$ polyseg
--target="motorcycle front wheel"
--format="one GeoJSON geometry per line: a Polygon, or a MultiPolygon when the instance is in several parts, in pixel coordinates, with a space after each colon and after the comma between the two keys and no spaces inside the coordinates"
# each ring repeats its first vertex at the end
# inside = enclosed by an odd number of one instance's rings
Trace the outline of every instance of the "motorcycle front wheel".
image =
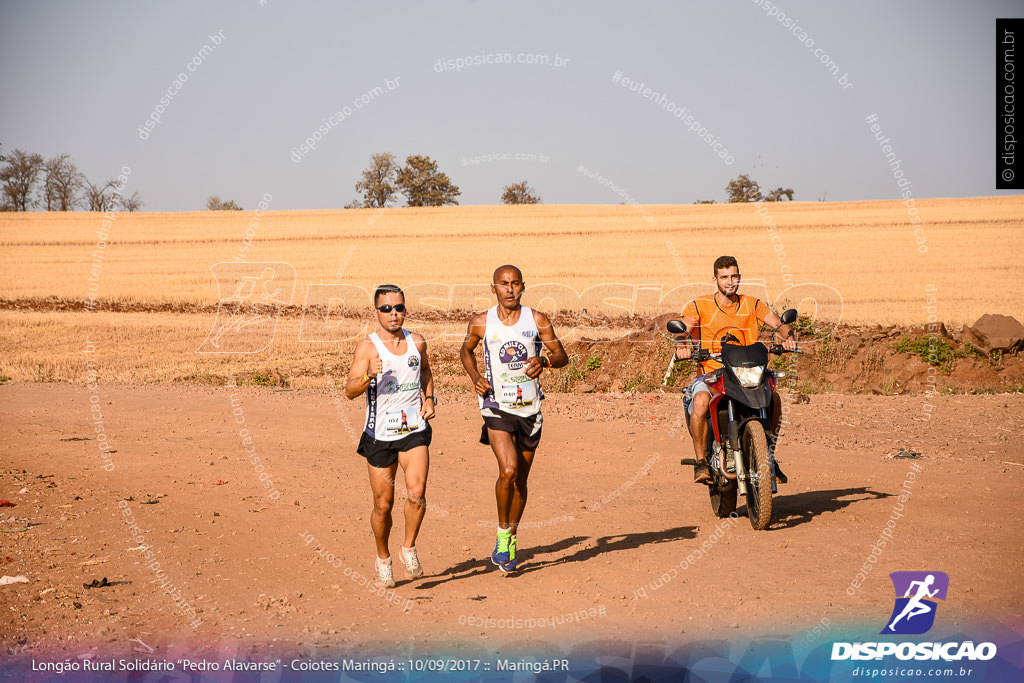
{"type": "Polygon", "coordinates": [[[746,423],[741,438],[741,445],[748,476],[746,498],[748,517],[754,530],[765,530],[770,526],[772,514],[772,496],[769,452],[766,435],[762,424],[753,420],[746,423]]]}

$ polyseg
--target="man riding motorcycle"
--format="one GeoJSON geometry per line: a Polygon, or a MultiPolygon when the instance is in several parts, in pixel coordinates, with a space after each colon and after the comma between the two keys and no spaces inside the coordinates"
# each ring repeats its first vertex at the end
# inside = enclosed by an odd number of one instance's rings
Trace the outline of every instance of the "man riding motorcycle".
{"type": "MultiPolygon", "coordinates": [[[[757,342],[760,325],[767,325],[783,336],[782,347],[790,352],[796,349],[795,331],[759,299],[737,294],[741,278],[736,259],[731,256],[720,256],[714,263],[714,281],[717,292],[697,298],[686,304],[681,319],[690,338],[710,353],[720,353],[724,338],[731,334],[737,343],[745,345],[757,342]]],[[[684,391],[684,404],[687,415],[687,425],[693,441],[696,463],[694,470],[694,483],[708,483],[712,481],[711,471],[706,456],[709,406],[713,391],[704,381],[705,375],[722,366],[718,360],[710,359],[700,363],[703,372],[684,391]]],[[[777,436],[781,413],[781,401],[777,393],[772,391],[771,440],[777,436]]],[[[676,359],[690,359],[693,345],[681,337],[676,340],[676,359]]]]}

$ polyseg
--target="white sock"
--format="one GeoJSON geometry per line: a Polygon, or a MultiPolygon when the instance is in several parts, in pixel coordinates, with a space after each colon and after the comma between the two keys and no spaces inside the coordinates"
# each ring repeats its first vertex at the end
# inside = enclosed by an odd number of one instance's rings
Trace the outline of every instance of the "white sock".
{"type": "Polygon", "coordinates": [[[499,525],[497,528],[499,534],[507,532],[511,531],[511,527],[504,528],[499,525]]]}

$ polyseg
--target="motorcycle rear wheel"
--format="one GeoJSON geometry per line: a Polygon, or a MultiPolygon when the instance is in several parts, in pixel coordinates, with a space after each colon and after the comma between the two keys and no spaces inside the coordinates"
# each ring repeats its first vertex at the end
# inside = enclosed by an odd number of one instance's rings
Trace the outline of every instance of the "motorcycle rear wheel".
{"type": "Polygon", "coordinates": [[[712,510],[718,518],[724,518],[729,516],[735,511],[737,502],[737,488],[734,482],[725,488],[720,488],[716,486],[709,487],[709,491],[712,510]]]}
{"type": "Polygon", "coordinates": [[[772,515],[772,497],[769,452],[766,435],[763,426],[757,421],[746,422],[741,439],[741,445],[748,475],[746,499],[748,517],[754,530],[765,530],[770,526],[772,515]]]}

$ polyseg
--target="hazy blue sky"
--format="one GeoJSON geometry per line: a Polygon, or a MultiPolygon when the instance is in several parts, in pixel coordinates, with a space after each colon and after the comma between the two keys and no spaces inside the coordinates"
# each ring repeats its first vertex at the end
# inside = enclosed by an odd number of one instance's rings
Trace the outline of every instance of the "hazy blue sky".
{"type": "Polygon", "coordinates": [[[339,208],[357,195],[353,186],[374,151],[430,155],[461,189],[463,204],[498,204],[503,185],[527,178],[548,203],[619,203],[623,198],[577,169],[581,166],[612,181],[642,203],[687,203],[706,198],[723,199],[726,182],[746,171],[765,187],[792,186],[799,201],[897,198],[897,184],[864,118],[875,113],[918,197],[994,195],[995,18],[1021,15],[1017,2],[781,2],[777,7],[755,0],[688,2],[409,2],[347,3],[271,0],[244,2],[2,2],[0,15],[0,144],[49,156],[65,151],[93,181],[115,176],[123,165],[133,169],[127,190],[141,193],[148,211],[195,210],[213,193],[252,209],[265,192],[273,195],[272,209],[339,208]],[[705,127],[718,152],[663,105],[611,81],[615,72],[645,84],[705,127]],[[482,64],[442,71],[438,62],[495,54],[569,60],[561,66],[520,63],[482,64]],[[295,163],[293,152],[336,112],[352,110],[295,163]],[[165,105],[160,99],[206,44],[211,48],[165,105]],[[471,165],[474,156],[536,154],[533,160],[493,160],[471,165]],[[160,122],[141,140],[138,130],[160,104],[160,122]],[[352,103],[379,85],[383,90],[360,109],[352,103]],[[817,58],[823,53],[839,67],[835,76],[817,58]],[[795,21],[790,28],[771,13],[780,11],[795,21]],[[718,156],[723,148],[735,159],[730,166],[718,156]]]}

